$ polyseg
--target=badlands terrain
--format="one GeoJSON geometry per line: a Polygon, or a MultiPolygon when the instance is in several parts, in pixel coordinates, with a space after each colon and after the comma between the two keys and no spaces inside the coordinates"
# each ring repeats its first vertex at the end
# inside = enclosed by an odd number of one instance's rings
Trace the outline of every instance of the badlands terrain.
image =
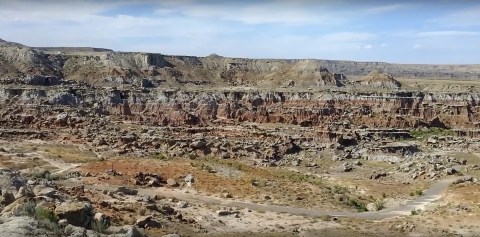
{"type": "Polygon", "coordinates": [[[123,52],[94,48],[37,48],[0,40],[0,229],[3,236],[267,236],[480,236],[480,230],[480,81],[480,65],[414,65],[305,59],[291,60],[226,58],[215,54],[202,57],[123,52]]]}

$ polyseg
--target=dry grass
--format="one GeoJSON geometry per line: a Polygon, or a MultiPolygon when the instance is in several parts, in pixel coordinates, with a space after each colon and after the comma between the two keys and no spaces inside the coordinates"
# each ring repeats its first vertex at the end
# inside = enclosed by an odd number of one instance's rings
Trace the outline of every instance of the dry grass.
{"type": "MultiPolygon", "coordinates": [[[[273,168],[255,167],[247,165],[235,160],[222,160],[211,158],[203,158],[192,161],[187,159],[172,159],[168,160],[148,159],[135,159],[116,159],[98,162],[92,162],[84,165],[79,169],[95,174],[101,174],[110,169],[113,163],[114,170],[126,174],[122,176],[110,176],[108,180],[101,181],[117,185],[129,185],[134,174],[138,172],[144,172],[160,174],[164,179],[173,178],[179,181],[187,174],[192,174],[196,179],[194,186],[196,190],[202,193],[216,195],[227,192],[232,194],[234,198],[246,199],[261,203],[273,203],[279,205],[287,205],[303,207],[312,207],[333,209],[338,207],[338,203],[335,202],[331,188],[334,184],[317,177],[309,176],[282,168],[273,168]],[[240,175],[227,176],[220,171],[220,166],[240,175]],[[272,200],[265,200],[264,195],[270,196],[272,200]]],[[[99,183],[98,178],[90,178],[85,181],[92,183],[99,183]]],[[[342,205],[342,209],[352,209],[347,205],[342,205]]]]}
{"type": "Polygon", "coordinates": [[[86,150],[81,150],[77,147],[72,145],[45,145],[39,148],[39,149],[46,153],[47,158],[59,159],[67,163],[82,163],[89,162],[97,160],[96,155],[94,152],[86,150]]]}
{"type": "Polygon", "coordinates": [[[41,167],[47,164],[46,162],[38,158],[13,158],[4,156],[0,156],[0,167],[3,167],[15,170],[19,170],[30,169],[38,167],[41,167]]]}

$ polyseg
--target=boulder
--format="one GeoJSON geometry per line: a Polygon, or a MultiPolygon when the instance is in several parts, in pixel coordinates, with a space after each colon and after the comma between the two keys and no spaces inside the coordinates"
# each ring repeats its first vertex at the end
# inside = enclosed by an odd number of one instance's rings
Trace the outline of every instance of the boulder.
{"type": "Polygon", "coordinates": [[[366,207],[368,211],[369,211],[373,212],[378,211],[377,205],[374,203],[368,203],[366,207]]]}
{"type": "Polygon", "coordinates": [[[37,232],[42,231],[38,229],[36,221],[33,217],[25,216],[14,216],[7,219],[3,219],[2,223],[0,224],[0,228],[1,232],[0,236],[17,237],[34,236],[38,236],[40,233],[37,232]]]}
{"type": "Polygon", "coordinates": [[[105,234],[108,234],[108,236],[117,237],[143,237],[145,236],[141,229],[138,229],[138,228],[134,226],[127,225],[125,226],[111,226],[104,231],[105,234]]]}
{"type": "Polygon", "coordinates": [[[65,227],[64,232],[67,233],[71,233],[67,236],[72,237],[84,237],[88,236],[87,234],[87,230],[85,228],[76,226],[69,224],[65,227]]]}
{"type": "Polygon", "coordinates": [[[94,215],[94,221],[98,224],[102,225],[103,226],[108,226],[109,224],[109,220],[108,216],[107,216],[104,214],[99,212],[94,215]]]}
{"type": "Polygon", "coordinates": [[[5,206],[1,212],[2,217],[3,216],[15,216],[16,213],[34,212],[35,207],[34,203],[32,201],[28,198],[20,198],[16,200],[15,200],[11,203],[10,204],[5,206]],[[27,204],[28,206],[31,201],[33,203],[30,207],[26,207],[27,204]]]}
{"type": "Polygon", "coordinates": [[[35,195],[36,196],[43,196],[53,198],[55,196],[56,190],[52,188],[41,185],[39,185],[34,187],[33,192],[35,195]]]}
{"type": "Polygon", "coordinates": [[[56,207],[54,213],[61,219],[65,219],[67,220],[69,224],[76,226],[84,227],[88,223],[88,219],[86,211],[86,205],[83,203],[61,203],[60,205],[56,207]]]}
{"type": "Polygon", "coordinates": [[[207,144],[205,140],[199,140],[192,142],[190,145],[190,147],[196,149],[200,149],[205,148],[207,144]]]}
{"type": "Polygon", "coordinates": [[[186,208],[188,205],[189,204],[185,201],[179,201],[177,204],[178,207],[181,208],[186,208]]]}
{"type": "Polygon", "coordinates": [[[156,187],[160,186],[160,180],[157,178],[152,178],[148,181],[147,185],[151,187],[156,187]]]}
{"type": "Polygon", "coordinates": [[[195,180],[194,176],[192,174],[188,174],[184,179],[185,182],[189,183],[193,183],[195,180]]]}
{"type": "Polygon", "coordinates": [[[4,191],[3,190],[2,195],[0,198],[0,204],[4,205],[5,206],[6,206],[14,202],[15,200],[15,196],[9,191],[4,191]]]}
{"type": "Polygon", "coordinates": [[[121,186],[120,187],[119,186],[115,192],[116,193],[122,193],[126,195],[137,195],[138,191],[139,190],[132,189],[127,187],[121,186]]]}
{"type": "Polygon", "coordinates": [[[20,187],[20,188],[17,192],[15,196],[15,199],[18,199],[24,197],[33,197],[35,196],[33,192],[29,189],[25,187],[20,187]]]}
{"type": "Polygon", "coordinates": [[[167,182],[168,186],[173,187],[177,187],[178,185],[178,184],[175,179],[171,178],[167,179],[167,182]]]}
{"type": "Polygon", "coordinates": [[[171,215],[175,213],[175,209],[167,205],[163,205],[161,208],[161,212],[165,213],[167,215],[171,215]]]}
{"type": "Polygon", "coordinates": [[[133,226],[127,226],[129,227],[125,227],[123,228],[127,230],[126,233],[121,237],[125,236],[123,237],[143,237],[145,236],[142,231],[133,226]]]}
{"type": "Polygon", "coordinates": [[[346,163],[343,165],[343,171],[345,172],[349,172],[353,170],[353,168],[350,164],[346,163]]]}
{"type": "Polygon", "coordinates": [[[452,183],[454,184],[459,184],[467,182],[472,182],[474,180],[472,176],[467,176],[460,178],[457,180],[452,183]]]}
{"type": "Polygon", "coordinates": [[[217,213],[219,216],[226,216],[232,214],[232,212],[228,210],[218,210],[217,213]]]}
{"type": "Polygon", "coordinates": [[[136,226],[142,228],[144,228],[146,224],[147,224],[152,220],[152,216],[141,216],[143,217],[139,217],[136,221],[136,226]]]}
{"type": "Polygon", "coordinates": [[[445,171],[447,175],[452,175],[458,173],[458,172],[455,168],[451,167],[453,168],[447,168],[445,171]]]}
{"type": "Polygon", "coordinates": [[[382,177],[386,177],[387,175],[387,173],[383,171],[378,171],[377,173],[377,171],[373,173],[370,177],[370,179],[371,179],[375,180],[380,178],[382,177]]]}

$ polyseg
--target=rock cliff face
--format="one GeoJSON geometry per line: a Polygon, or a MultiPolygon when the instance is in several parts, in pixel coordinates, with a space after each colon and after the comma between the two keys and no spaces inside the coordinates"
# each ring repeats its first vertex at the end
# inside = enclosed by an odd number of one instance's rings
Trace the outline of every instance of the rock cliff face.
{"type": "MultiPolygon", "coordinates": [[[[204,126],[213,122],[226,124],[246,122],[263,123],[278,123],[328,128],[332,129],[361,127],[412,128],[427,126],[453,128],[472,128],[477,126],[480,95],[469,93],[418,93],[414,92],[362,93],[327,92],[274,92],[234,90],[209,92],[181,90],[129,90],[90,88],[39,88],[19,89],[1,88],[0,93],[0,103],[14,105],[18,108],[17,113],[22,107],[49,106],[55,107],[70,106],[87,109],[92,112],[91,116],[113,116],[123,120],[139,121],[166,126],[199,125],[204,126]]],[[[12,122],[17,119],[10,117],[9,113],[3,113],[3,119],[11,118],[12,122]]]]}
{"type": "Polygon", "coordinates": [[[259,60],[224,58],[219,56],[199,57],[177,56],[168,56],[159,54],[143,53],[130,53],[116,52],[100,49],[81,48],[74,51],[61,48],[32,48],[15,43],[3,42],[0,46],[0,57],[2,69],[0,75],[1,79],[40,75],[47,76],[56,76],[66,79],[113,86],[134,83],[140,79],[147,78],[157,84],[167,83],[171,85],[180,85],[184,84],[232,86],[243,85],[285,85],[291,81],[299,81],[298,85],[309,86],[340,86],[341,84],[331,73],[316,60],[259,60]],[[66,51],[58,52],[62,49],[66,51]]]}
{"type": "MultiPolygon", "coordinates": [[[[373,72],[363,80],[363,87],[357,87],[333,66],[333,71],[324,67],[325,61],[317,60],[265,60],[225,58],[215,55],[204,57],[166,56],[161,54],[112,52],[100,49],[82,48],[81,52],[67,50],[61,53],[51,53],[62,48],[48,49],[35,49],[14,43],[0,42],[0,105],[0,122],[2,129],[22,129],[3,131],[3,135],[19,134],[23,136],[55,136],[57,129],[75,129],[77,134],[88,134],[88,140],[93,141],[100,135],[90,129],[105,126],[109,123],[131,123],[172,128],[176,127],[194,129],[210,128],[215,137],[226,134],[214,132],[226,126],[248,127],[252,125],[269,124],[292,126],[303,129],[303,141],[333,142],[353,140],[344,137],[356,137],[357,131],[364,129],[380,129],[382,136],[398,136],[398,130],[422,127],[439,127],[457,129],[457,133],[478,127],[480,94],[472,92],[427,92],[399,90],[400,84],[389,74],[373,72]],[[45,134],[42,129],[51,129],[45,134]]],[[[287,143],[296,136],[285,136],[281,143],[287,143]]],[[[245,139],[243,131],[234,139],[245,139]]],[[[367,68],[384,64],[368,64],[367,68]]]]}
{"type": "Polygon", "coordinates": [[[85,48],[33,48],[16,43],[2,41],[0,47],[0,79],[24,77],[37,75],[48,76],[55,76],[68,80],[86,81],[90,83],[114,86],[121,84],[135,83],[140,79],[146,78],[153,81],[155,85],[176,85],[243,86],[285,86],[305,88],[312,87],[344,86],[344,79],[350,76],[363,76],[375,70],[379,70],[389,73],[395,77],[450,79],[454,78],[467,79],[480,79],[480,66],[476,65],[408,65],[373,62],[361,62],[318,60],[287,60],[227,58],[216,55],[211,55],[207,57],[171,56],[161,54],[116,52],[107,49],[85,48]]]}

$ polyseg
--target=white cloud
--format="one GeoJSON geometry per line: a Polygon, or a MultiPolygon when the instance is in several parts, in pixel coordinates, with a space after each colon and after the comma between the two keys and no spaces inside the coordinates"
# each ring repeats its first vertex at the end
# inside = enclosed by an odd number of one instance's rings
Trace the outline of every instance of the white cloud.
{"type": "Polygon", "coordinates": [[[115,6],[119,3],[111,2],[72,1],[65,2],[53,1],[14,1],[2,1],[2,6],[0,9],[0,15],[2,15],[0,22],[10,22],[10,21],[40,24],[47,24],[56,21],[67,21],[80,22],[86,20],[93,15],[97,13],[115,6]]]}
{"type": "Polygon", "coordinates": [[[463,28],[476,27],[480,26],[480,7],[473,7],[475,8],[470,8],[462,10],[454,11],[450,13],[440,17],[432,19],[428,22],[445,27],[457,27],[463,28]]]}
{"type": "Polygon", "coordinates": [[[330,33],[323,36],[322,39],[327,42],[359,42],[371,40],[376,38],[377,36],[376,34],[365,32],[336,32],[334,33],[330,33]]]}
{"type": "Polygon", "coordinates": [[[380,14],[407,9],[412,8],[416,6],[416,4],[396,3],[398,4],[383,5],[385,6],[372,7],[365,10],[366,13],[371,14],[380,14]]]}
{"type": "Polygon", "coordinates": [[[429,37],[448,36],[480,36],[480,32],[474,31],[427,31],[425,32],[419,32],[415,35],[422,37],[429,37]]]}
{"type": "Polygon", "coordinates": [[[166,12],[177,11],[189,17],[212,17],[224,20],[236,21],[248,24],[309,24],[324,25],[344,22],[347,20],[338,14],[333,14],[326,8],[316,5],[311,8],[306,7],[301,4],[296,4],[291,2],[269,1],[246,5],[247,4],[236,4],[233,6],[223,2],[223,4],[203,3],[188,1],[181,1],[177,2],[169,2],[158,9],[156,13],[163,14],[166,12]]]}
{"type": "Polygon", "coordinates": [[[370,44],[368,44],[364,46],[364,49],[371,49],[374,47],[370,44]]]}

